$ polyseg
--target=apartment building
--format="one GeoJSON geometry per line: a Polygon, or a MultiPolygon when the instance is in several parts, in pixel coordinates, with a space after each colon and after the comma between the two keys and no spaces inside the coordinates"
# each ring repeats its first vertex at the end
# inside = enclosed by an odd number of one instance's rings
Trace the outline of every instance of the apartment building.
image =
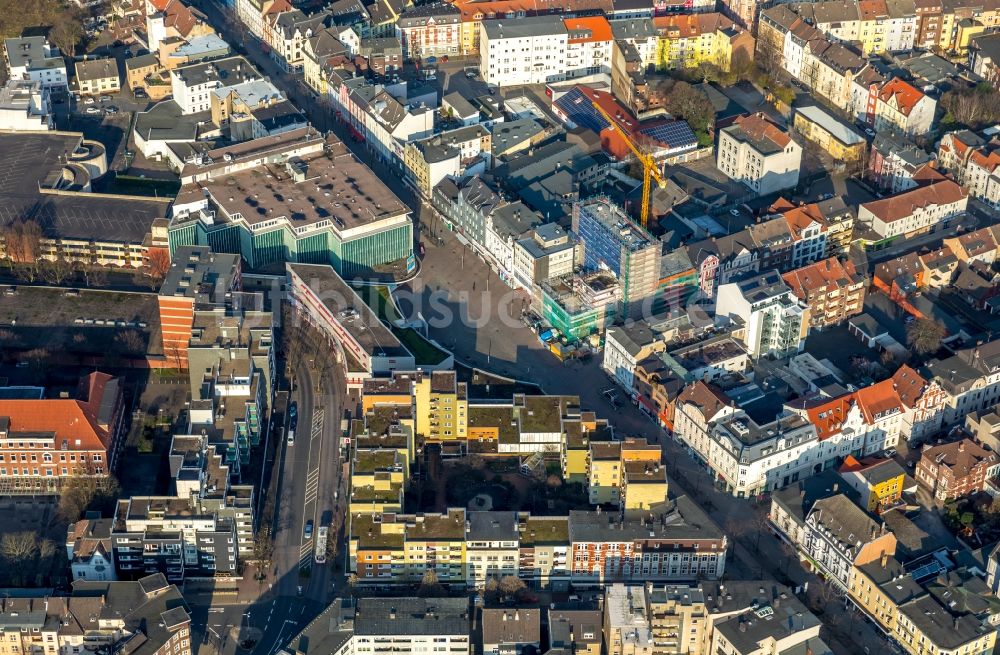
{"type": "MultiPolygon", "coordinates": [[[[704,652],[738,655],[756,655],[763,652],[783,653],[788,652],[822,653],[830,651],[819,635],[822,623],[795,596],[785,591],[767,593],[766,584],[758,587],[757,595],[749,605],[743,605],[738,612],[713,618],[710,646],[704,652]]],[[[727,590],[735,585],[725,584],[727,590]]],[[[720,584],[719,593],[725,592],[720,584]]]]}
{"type": "Polygon", "coordinates": [[[183,115],[193,114],[211,111],[213,92],[220,88],[232,86],[251,81],[262,80],[261,76],[249,62],[241,56],[237,56],[182,66],[170,71],[170,80],[173,99],[180,108],[183,115]]]}
{"type": "Polygon", "coordinates": [[[907,237],[946,227],[951,219],[961,215],[966,209],[968,202],[968,193],[953,180],[944,179],[901,192],[893,196],[860,204],[857,221],[871,232],[866,240],[872,243],[889,241],[901,237],[907,237]]]}
{"type": "Polygon", "coordinates": [[[189,655],[193,654],[189,609],[180,591],[160,575],[150,575],[135,581],[75,581],[68,596],[55,597],[31,595],[5,599],[0,607],[0,619],[6,625],[0,651],[6,654],[33,652],[48,655],[81,651],[85,649],[100,649],[109,652],[127,652],[145,655],[189,655]]]}
{"type": "Polygon", "coordinates": [[[821,328],[841,323],[847,318],[863,312],[866,282],[865,278],[859,274],[851,261],[842,262],[833,256],[824,260],[785,273],[782,278],[798,299],[807,304],[809,308],[809,326],[815,328],[821,328]]]}
{"type": "Polygon", "coordinates": [[[571,511],[567,517],[531,517],[527,512],[498,514],[487,512],[482,519],[475,516],[478,512],[452,508],[445,514],[358,514],[351,516],[348,567],[363,585],[419,582],[425,572],[433,569],[442,583],[477,585],[485,571],[509,571],[510,557],[516,551],[512,570],[529,582],[563,588],[568,581],[575,585],[598,585],[606,582],[640,580],[687,580],[699,575],[712,580],[724,574],[726,537],[710,518],[685,496],[659,506],[654,512],[644,511],[635,516],[597,511],[571,511]]]}
{"type": "Polygon", "coordinates": [[[860,504],[869,512],[882,512],[900,503],[906,482],[906,472],[895,460],[873,458],[858,460],[848,455],[839,471],[844,481],[857,492],[860,504]]]}
{"type": "Polygon", "coordinates": [[[798,182],[802,153],[801,147],[783,130],[762,114],[736,117],[732,124],[720,130],[716,165],[727,176],[744,184],[758,195],[765,195],[796,186],[798,182]]]}
{"type": "Polygon", "coordinates": [[[379,652],[387,647],[402,655],[418,655],[435,652],[440,648],[456,655],[471,655],[471,616],[468,598],[358,598],[353,624],[353,652],[359,655],[379,652]]]}
{"type": "Polygon", "coordinates": [[[117,93],[121,87],[117,64],[115,58],[100,58],[96,59],[86,59],[75,63],[75,77],[78,91],[82,95],[91,95],[89,96],[117,93]]]}
{"type": "Polygon", "coordinates": [[[468,512],[465,539],[466,583],[475,588],[481,589],[490,577],[497,581],[506,576],[518,576],[520,565],[519,542],[520,538],[518,514],[514,512],[468,512]]]}
{"type": "Polygon", "coordinates": [[[265,16],[267,23],[265,33],[270,50],[271,58],[276,61],[283,70],[294,73],[304,71],[305,45],[308,40],[324,29],[330,15],[323,10],[308,15],[297,9],[265,16]]]}
{"type": "Polygon", "coordinates": [[[600,655],[602,649],[603,615],[602,610],[586,610],[549,608],[548,613],[549,641],[552,649],[561,649],[566,653],[572,655],[600,655]]]}
{"type": "Polygon", "coordinates": [[[94,372],[81,379],[74,398],[16,398],[0,399],[0,488],[6,494],[58,493],[62,487],[76,477],[92,478],[98,485],[107,482],[115,470],[123,442],[126,413],[121,380],[104,373],[94,372]]]}
{"type": "Polygon", "coordinates": [[[721,285],[718,291],[716,314],[722,319],[729,321],[741,321],[744,327],[742,338],[750,357],[755,359],[764,355],[784,355],[801,351],[810,326],[810,308],[800,300],[777,272],[773,270],[740,281],[721,285]]]}
{"type": "Polygon", "coordinates": [[[32,261],[61,259],[71,263],[139,269],[149,260],[150,252],[167,247],[166,221],[173,198],[155,198],[121,195],[106,195],[92,192],[90,182],[108,171],[106,148],[99,142],[85,139],[81,132],[0,132],[0,151],[7,153],[10,167],[9,182],[0,193],[0,203],[9,209],[9,214],[0,220],[0,227],[15,225],[15,218],[34,215],[32,208],[43,205],[59,215],[59,221],[43,230],[38,248],[30,253],[10,251],[0,237],[0,257],[23,263],[32,261]],[[92,218],[98,214],[116,225],[112,231],[92,218]]]}
{"type": "MultiPolygon", "coordinates": [[[[914,188],[918,185],[917,177],[928,167],[934,167],[935,157],[913,143],[903,134],[896,132],[879,132],[873,141],[868,168],[868,172],[874,184],[881,192],[894,194],[914,188]]],[[[947,169],[951,167],[942,160],[942,166],[947,169]]]]}
{"type": "Polygon", "coordinates": [[[563,22],[567,34],[565,58],[565,78],[573,78],[610,73],[614,38],[610,23],[604,16],[587,16],[588,17],[565,18],[563,22]]]}
{"type": "Polygon", "coordinates": [[[1000,38],[994,33],[989,34],[982,34],[971,39],[969,43],[969,66],[972,71],[986,80],[995,85],[1000,81],[1000,38]]]}
{"type": "Polygon", "coordinates": [[[653,634],[646,612],[645,591],[643,586],[633,585],[613,584],[605,588],[604,609],[604,639],[608,655],[654,655],[653,634]]]}
{"type": "Polygon", "coordinates": [[[576,238],[554,222],[541,225],[531,230],[527,236],[514,243],[514,280],[525,289],[531,292],[535,298],[540,298],[540,285],[547,280],[572,274],[576,259],[577,247],[576,238]]]}
{"type": "Polygon", "coordinates": [[[58,48],[52,46],[44,36],[28,36],[24,37],[5,39],[4,44],[8,80],[29,80],[36,81],[45,89],[66,89],[68,82],[67,69],[63,58],[58,48]]]}
{"type": "Polygon", "coordinates": [[[933,127],[937,103],[935,99],[927,95],[909,83],[899,78],[893,78],[881,86],[874,95],[874,112],[868,111],[868,123],[873,124],[877,132],[897,130],[906,135],[917,136],[930,133],[933,127]]]}
{"type": "Polygon", "coordinates": [[[808,557],[822,573],[844,590],[849,589],[853,568],[880,560],[883,555],[894,555],[896,546],[896,538],[884,525],[871,518],[845,495],[840,494],[817,500],[805,520],[806,534],[804,543],[796,544],[804,555],[808,557]]]}
{"type": "Polygon", "coordinates": [[[201,36],[214,35],[215,33],[206,16],[199,10],[186,4],[181,0],[147,0],[146,4],[145,29],[149,51],[154,54],[159,53],[162,45],[166,51],[176,46],[178,41],[186,42],[201,36]]]}
{"type": "Polygon", "coordinates": [[[982,411],[1000,402],[1000,340],[994,340],[979,345],[960,349],[953,356],[940,360],[934,360],[928,363],[927,368],[931,375],[931,381],[940,387],[943,398],[940,418],[942,427],[948,427],[964,421],[965,416],[973,412],[982,411]]]}
{"type": "Polygon", "coordinates": [[[444,2],[433,2],[406,9],[399,18],[396,24],[403,51],[403,57],[405,61],[422,60],[431,57],[454,56],[459,54],[461,49],[461,13],[455,6],[444,2]]]}
{"type": "Polygon", "coordinates": [[[485,20],[481,21],[479,52],[481,74],[487,83],[503,86],[530,84],[544,84],[565,79],[569,33],[562,19],[557,16],[533,16],[507,20],[485,20]]]}
{"type": "Polygon", "coordinates": [[[752,56],[754,45],[751,35],[737,27],[729,18],[718,12],[690,14],[676,14],[653,17],[653,24],[658,34],[658,43],[653,64],[659,69],[691,68],[704,64],[713,65],[728,71],[734,52],[742,51],[748,56],[752,56]]]}
{"type": "Polygon", "coordinates": [[[653,331],[648,322],[637,321],[629,325],[609,327],[605,334],[605,352],[602,367],[621,387],[631,393],[634,388],[635,372],[639,363],[655,353],[665,350],[665,341],[658,333],[653,331]]]}
{"type": "Polygon", "coordinates": [[[622,308],[618,315],[629,318],[639,318],[644,312],[649,312],[660,281],[661,244],[644,229],[629,218],[622,209],[604,197],[594,197],[574,204],[572,220],[573,232],[579,236],[583,253],[583,268],[588,271],[607,270],[618,279],[622,287],[622,308]]]}
{"type": "Polygon", "coordinates": [[[482,654],[487,655],[499,655],[503,653],[513,655],[522,655],[525,651],[532,652],[540,648],[541,636],[541,610],[536,608],[513,609],[503,608],[483,608],[482,613],[482,654]]]}
{"type": "MultiPolygon", "coordinates": [[[[633,463],[641,465],[634,479],[638,480],[646,468],[655,467],[660,463],[661,455],[660,448],[653,444],[649,444],[645,438],[635,438],[622,441],[591,441],[590,446],[588,480],[587,484],[590,503],[595,505],[606,504],[618,505],[623,502],[623,497],[626,467],[633,463]]],[[[665,476],[662,481],[664,486],[664,494],[659,497],[660,501],[665,500],[665,476]]]]}
{"type": "Polygon", "coordinates": [[[941,139],[937,153],[942,167],[952,173],[957,181],[967,189],[971,195],[994,207],[1000,207],[1000,146],[995,139],[985,137],[967,130],[946,133],[941,139]]]}
{"type": "Polygon", "coordinates": [[[942,503],[983,491],[987,483],[1000,472],[1000,456],[969,439],[962,439],[961,441],[932,447],[922,452],[920,460],[917,465],[915,475],[918,482],[930,491],[937,502],[942,503]]]}

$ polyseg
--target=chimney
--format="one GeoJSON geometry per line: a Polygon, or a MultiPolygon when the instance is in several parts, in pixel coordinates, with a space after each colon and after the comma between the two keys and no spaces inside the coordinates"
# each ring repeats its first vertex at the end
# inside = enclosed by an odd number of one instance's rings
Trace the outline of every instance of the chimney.
{"type": "Polygon", "coordinates": [[[832,487],[832,489],[834,493],[838,493],[839,491],[839,483],[837,482],[835,482],[832,487]]]}
{"type": "Polygon", "coordinates": [[[886,567],[888,558],[888,553],[884,551],[883,550],[880,560],[880,565],[883,569],[886,567]]]}

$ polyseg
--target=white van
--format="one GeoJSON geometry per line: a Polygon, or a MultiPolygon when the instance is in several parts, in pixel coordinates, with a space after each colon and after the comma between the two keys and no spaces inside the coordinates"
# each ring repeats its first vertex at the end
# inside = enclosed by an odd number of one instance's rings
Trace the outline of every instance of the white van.
{"type": "Polygon", "coordinates": [[[290,446],[294,445],[295,433],[294,429],[289,429],[287,435],[287,444],[290,446]]]}

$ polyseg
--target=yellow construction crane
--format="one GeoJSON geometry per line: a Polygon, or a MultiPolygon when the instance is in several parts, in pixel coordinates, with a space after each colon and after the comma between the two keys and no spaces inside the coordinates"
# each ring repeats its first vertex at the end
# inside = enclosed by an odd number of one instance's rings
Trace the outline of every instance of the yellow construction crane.
{"type": "Polygon", "coordinates": [[[626,133],[622,131],[610,114],[595,101],[591,101],[592,106],[608,121],[612,129],[617,129],[621,138],[632,151],[643,168],[643,184],[641,214],[641,224],[646,230],[650,211],[650,200],[651,180],[655,178],[660,188],[664,188],[666,183],[653,156],[640,149],[626,133]]]}

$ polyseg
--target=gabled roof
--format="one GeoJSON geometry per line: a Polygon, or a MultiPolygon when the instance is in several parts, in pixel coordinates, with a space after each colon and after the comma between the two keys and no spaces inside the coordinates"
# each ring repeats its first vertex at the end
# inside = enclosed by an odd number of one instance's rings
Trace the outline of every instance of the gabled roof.
{"type": "Polygon", "coordinates": [[[835,256],[785,273],[782,277],[799,299],[807,300],[813,293],[834,291],[860,282],[862,278],[857,273],[853,262],[849,261],[842,262],[835,256]]]}
{"type": "Polygon", "coordinates": [[[613,38],[611,26],[605,16],[589,16],[585,17],[564,19],[564,24],[569,34],[568,43],[597,42],[610,42],[613,38]]]}
{"type": "Polygon", "coordinates": [[[676,400],[676,405],[690,404],[699,408],[706,421],[710,421],[733,401],[718,387],[699,380],[684,389],[676,400]]]}
{"type": "Polygon", "coordinates": [[[907,364],[903,364],[892,377],[895,391],[902,401],[908,407],[913,408],[921,396],[928,383],[923,377],[907,364]]]}
{"type": "Polygon", "coordinates": [[[908,117],[916,105],[926,96],[922,92],[910,84],[900,78],[894,78],[884,84],[878,93],[878,99],[889,104],[908,117]]]}
{"type": "Polygon", "coordinates": [[[895,412],[902,412],[905,408],[895,388],[895,382],[890,378],[857,390],[854,395],[867,423],[871,425],[879,418],[895,412]]]}
{"type": "Polygon", "coordinates": [[[842,425],[854,403],[853,394],[847,394],[806,409],[809,421],[815,426],[819,440],[822,441],[838,434],[842,425]]]}
{"type": "Polygon", "coordinates": [[[860,205],[886,224],[906,219],[918,209],[934,205],[938,206],[956,203],[968,196],[967,192],[955,182],[949,179],[945,179],[928,185],[907,190],[893,196],[865,203],[860,205]]]}

